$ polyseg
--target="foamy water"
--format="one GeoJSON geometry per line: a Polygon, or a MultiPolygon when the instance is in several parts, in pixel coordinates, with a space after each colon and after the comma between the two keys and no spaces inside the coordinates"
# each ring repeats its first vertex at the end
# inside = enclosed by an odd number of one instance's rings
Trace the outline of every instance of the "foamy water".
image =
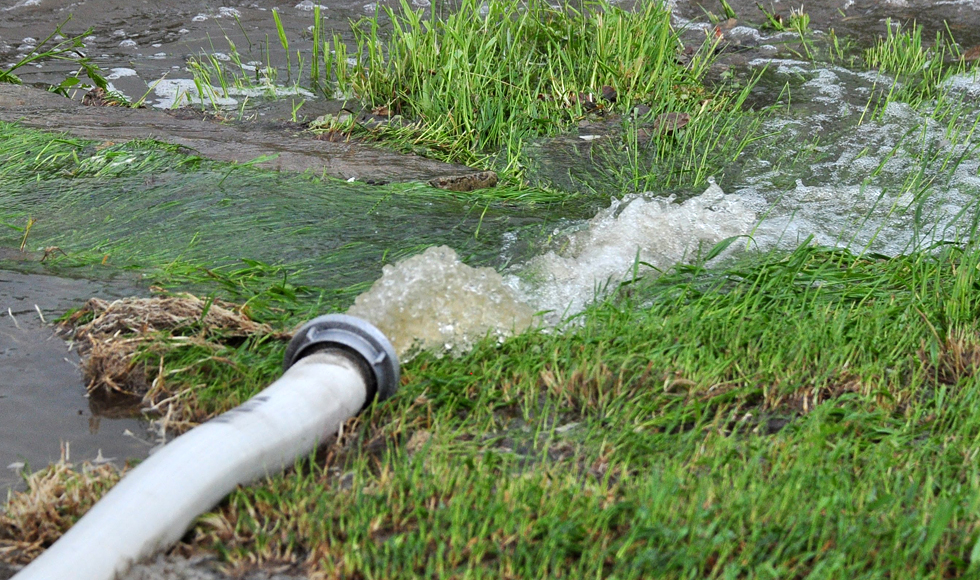
{"type": "Polygon", "coordinates": [[[613,287],[636,272],[641,275],[668,269],[682,261],[692,259],[729,237],[748,235],[757,223],[756,212],[736,196],[728,195],[713,182],[702,194],[678,204],[673,197],[663,198],[635,195],[614,201],[579,229],[568,234],[561,251],[551,251],[531,259],[506,278],[508,283],[522,299],[538,310],[550,311],[547,319],[554,323],[562,317],[579,312],[590,302],[601,295],[604,288],[613,287]]]}
{"type": "Polygon", "coordinates": [[[444,246],[429,248],[422,253],[384,267],[382,277],[366,292],[357,297],[347,313],[367,320],[378,327],[391,341],[399,357],[404,360],[421,350],[458,353],[468,350],[474,342],[488,335],[500,338],[525,330],[532,324],[534,311],[529,305],[519,300],[511,289],[505,285],[502,276],[492,268],[473,268],[461,262],[453,249],[444,246]]]}
{"type": "Polygon", "coordinates": [[[400,357],[407,358],[421,350],[462,353],[487,335],[502,338],[525,329],[535,323],[553,324],[583,309],[588,303],[633,274],[635,266],[642,276],[669,268],[680,261],[693,258],[726,238],[749,234],[757,222],[755,212],[713,183],[704,193],[678,204],[674,199],[634,196],[617,200],[586,223],[565,234],[566,245],[560,252],[550,251],[516,267],[506,278],[491,268],[473,268],[462,263],[450,247],[434,247],[394,265],[385,266],[382,277],[368,291],[359,296],[347,313],[370,321],[390,338],[400,357]],[[536,321],[533,314],[545,310],[536,321]]]}
{"type": "MultiPolygon", "coordinates": [[[[718,259],[749,248],[753,251],[791,250],[805,243],[848,248],[852,251],[896,255],[924,248],[937,241],[961,241],[970,235],[980,191],[980,165],[974,112],[970,122],[956,123],[900,102],[891,102],[876,114],[866,109],[873,90],[888,89],[893,80],[873,73],[851,71],[838,67],[816,68],[798,61],[771,61],[773,75],[796,81],[794,97],[802,99],[795,115],[778,115],[765,122],[763,132],[777,135],[771,147],[746,154],[740,176],[727,193],[714,182],[700,195],[681,201],[660,191],[617,199],[589,220],[552,232],[552,250],[509,268],[503,275],[479,268],[482,285],[468,283],[474,270],[461,263],[449,248],[433,249],[385,270],[385,275],[350,311],[383,325],[397,343],[460,353],[487,334],[502,337],[531,325],[528,312],[544,312],[538,323],[554,324],[576,313],[632,275],[651,276],[703,254],[724,239],[742,235],[718,259]],[[502,314],[496,318],[484,316],[487,311],[502,314]]],[[[946,84],[952,94],[973,100],[979,92],[975,75],[956,76],[946,84]]]]}

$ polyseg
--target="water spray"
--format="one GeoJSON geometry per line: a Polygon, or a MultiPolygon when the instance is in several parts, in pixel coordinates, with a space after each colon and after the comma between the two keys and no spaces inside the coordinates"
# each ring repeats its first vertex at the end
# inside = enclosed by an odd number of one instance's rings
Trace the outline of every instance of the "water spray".
{"type": "Polygon", "coordinates": [[[197,427],[169,443],[129,473],[49,549],[14,576],[14,580],[113,580],[124,575],[132,565],[177,542],[200,514],[213,507],[237,486],[278,472],[312,450],[368,404],[391,397],[400,383],[399,361],[388,339],[375,327],[356,317],[336,314],[319,317],[305,324],[295,335],[285,351],[283,376],[245,403],[197,427]]]}

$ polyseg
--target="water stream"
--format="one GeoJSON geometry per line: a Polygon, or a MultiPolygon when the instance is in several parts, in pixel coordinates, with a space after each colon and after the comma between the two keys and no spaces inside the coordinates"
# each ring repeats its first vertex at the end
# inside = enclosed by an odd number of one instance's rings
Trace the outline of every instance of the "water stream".
{"type": "MultiPolygon", "coordinates": [[[[169,169],[138,177],[39,180],[0,195],[0,218],[15,224],[38,215],[32,243],[79,251],[100,251],[115,268],[172,261],[219,267],[251,260],[288,266],[296,282],[335,290],[353,304],[350,312],[372,320],[393,338],[401,354],[424,348],[459,353],[487,335],[502,337],[536,324],[552,324],[582,309],[605,289],[638,272],[647,276],[694,258],[727,237],[742,236],[720,259],[738,252],[794,248],[805,241],[891,256],[972,234],[980,191],[980,138],[975,133],[980,103],[980,82],[972,73],[949,80],[947,102],[918,108],[898,101],[875,108],[876,96],[891,86],[893,79],[839,65],[811,64],[789,55],[783,38],[747,28],[730,34],[746,49],[717,72],[743,79],[762,74],[754,99],[775,108],[761,120],[758,136],[733,164],[720,168],[709,185],[654,188],[622,196],[578,196],[568,203],[528,207],[412,188],[388,189],[241,169],[169,169]]],[[[226,50],[225,36],[261,55],[271,29],[271,1],[211,3],[183,0],[162,6],[122,1],[29,0],[0,8],[0,63],[16,59],[72,12],[72,31],[95,27],[87,44],[118,89],[135,98],[148,94],[148,104],[165,107],[188,85],[187,56],[226,50]]],[[[815,28],[853,34],[860,43],[881,32],[885,16],[921,21],[934,34],[942,18],[951,19],[965,47],[980,41],[980,13],[973,2],[869,2],[825,0],[806,4],[815,28]]],[[[611,191],[614,170],[629,169],[630,156],[615,139],[594,139],[595,135],[618,135],[619,124],[587,129],[528,147],[538,160],[533,178],[558,183],[584,183],[590,191],[611,191]]],[[[126,438],[110,451],[108,442],[85,444],[85,433],[18,425],[13,431],[39,434],[37,443],[0,436],[0,466],[16,463],[28,444],[45,451],[35,461],[51,460],[61,438],[72,439],[73,456],[102,447],[104,457],[139,455],[126,438]]],[[[360,1],[330,3],[325,14],[336,32],[345,33],[347,20],[375,7],[360,1]]],[[[313,4],[298,1],[282,8],[285,26],[306,32],[313,4]]],[[[675,1],[679,21],[695,33],[709,3],[675,1]]],[[[70,371],[64,377],[31,379],[31,383],[72,384],[72,403],[54,405],[89,417],[70,371]]],[[[29,82],[49,82],[66,74],[65,64],[51,63],[21,75],[29,82]]],[[[288,100],[260,103],[254,115],[289,115],[288,100]]],[[[67,308],[100,289],[74,291],[45,309],[67,308]]],[[[20,233],[0,230],[0,246],[17,247],[20,233]]],[[[10,399],[0,399],[0,426],[12,425],[6,417],[10,399]]],[[[741,15],[757,10],[752,2],[731,1],[741,15]]],[[[45,293],[40,285],[23,294],[27,304],[45,293]]],[[[240,109],[246,95],[237,94],[222,105],[240,109]]],[[[50,342],[35,332],[31,351],[50,342]]],[[[302,34],[293,50],[307,48],[308,36],[302,34]]],[[[0,297],[11,283],[0,276],[0,297]]],[[[61,349],[44,360],[63,359],[61,349]]],[[[0,338],[15,336],[3,325],[0,338]]],[[[296,93],[293,102],[313,97],[296,93]]]]}

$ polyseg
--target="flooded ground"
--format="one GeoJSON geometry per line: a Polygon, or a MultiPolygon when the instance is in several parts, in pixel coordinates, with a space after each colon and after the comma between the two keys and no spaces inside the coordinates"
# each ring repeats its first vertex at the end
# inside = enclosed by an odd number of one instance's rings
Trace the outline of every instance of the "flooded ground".
{"type": "MultiPolygon", "coordinates": [[[[958,111],[925,110],[894,101],[878,112],[868,106],[892,79],[839,64],[808,64],[796,35],[763,30],[764,15],[754,2],[732,1],[736,20],[720,21],[720,3],[674,1],[675,22],[694,43],[718,23],[722,54],[715,75],[744,81],[761,73],[753,98],[758,106],[784,106],[781,112],[768,115],[738,161],[719,168],[711,187],[647,187],[609,205],[603,191],[622,191],[624,166],[639,171],[648,158],[631,159],[621,145],[623,124],[616,118],[529,145],[529,178],[567,191],[592,192],[582,201],[534,209],[448,197],[382,192],[369,185],[306,182],[288,176],[219,170],[167,171],[146,178],[102,180],[40,180],[11,193],[0,206],[14,224],[40,215],[33,235],[39,244],[78,249],[107,246],[105,260],[117,267],[180,259],[212,266],[245,259],[300,268],[302,281],[323,288],[364,288],[381,274],[381,267],[429,245],[449,245],[468,263],[504,270],[506,284],[533,309],[551,311],[552,320],[581,309],[602,285],[627,276],[636,261],[662,270],[731,235],[751,236],[750,249],[792,248],[805,240],[892,255],[929,244],[959,239],[972,224],[980,183],[973,125],[980,86],[972,75],[955,79],[950,88],[960,101],[958,111]]],[[[63,129],[111,147],[115,142],[145,136],[168,141],[210,158],[243,162],[265,155],[278,155],[263,167],[332,175],[361,182],[418,181],[464,168],[345,143],[320,142],[298,134],[304,121],[344,105],[300,91],[269,101],[260,94],[238,94],[204,106],[221,108],[226,120],[165,113],[193,83],[189,60],[207,55],[228,63],[229,39],[243,58],[273,65],[281,87],[303,85],[297,58],[286,64],[270,14],[275,7],[292,39],[291,52],[310,53],[312,2],[166,2],[24,0],[3,8],[0,18],[0,62],[18,61],[71,14],[62,32],[68,36],[93,29],[84,40],[86,53],[105,71],[113,86],[133,100],[144,98],[150,110],[86,107],[25,87],[0,87],[0,120],[18,120],[36,128],[63,129]]],[[[923,24],[927,38],[949,25],[964,50],[979,40],[980,10],[974,2],[824,1],[805,4],[814,36],[832,30],[863,46],[885,31],[885,18],[923,24]]],[[[321,7],[329,33],[349,35],[348,21],[375,12],[376,3],[332,2],[321,7]]],[[[74,70],[62,61],[17,71],[27,83],[57,83],[74,70]]],[[[121,158],[106,154],[92,157],[95,174],[114,163],[138,164],[140,154],[121,158]]],[[[770,10],[787,18],[794,4],[773,1],[770,10]]],[[[0,233],[2,244],[17,245],[19,233],[0,233]]],[[[36,332],[19,337],[41,345],[43,337],[36,332]]]]}
{"type": "MultiPolygon", "coordinates": [[[[244,62],[255,68],[269,64],[278,69],[276,84],[291,86],[309,76],[309,64],[298,63],[294,53],[310,54],[314,1],[280,2],[273,0],[225,1],[183,0],[161,3],[120,0],[10,0],[0,13],[0,65],[9,65],[30,52],[62,22],[65,36],[82,34],[91,28],[83,50],[105,71],[113,87],[135,101],[144,98],[149,106],[169,109],[181,95],[195,91],[187,66],[190,58],[209,54],[226,63],[231,59],[231,41],[244,62]],[[279,43],[271,11],[276,8],[289,37],[291,58],[287,71],[285,53],[279,43]]],[[[812,29],[850,37],[865,46],[883,32],[886,17],[900,23],[918,22],[930,38],[948,27],[964,48],[980,44],[980,5],[970,0],[820,0],[803,3],[812,29]]],[[[398,6],[396,1],[373,2],[343,0],[320,3],[327,35],[338,34],[350,41],[349,21],[375,12],[379,5],[398,6]]],[[[711,0],[670,0],[680,27],[709,22],[709,14],[720,18],[723,13],[721,3],[711,0]]],[[[19,71],[27,82],[57,83],[77,68],[66,62],[47,62],[29,71],[19,71]]],[[[754,0],[731,0],[739,24],[757,28],[767,21],[754,0]]],[[[220,105],[233,109],[255,106],[262,96],[261,91],[252,94],[240,93],[224,97],[220,105]]],[[[762,5],[785,18],[799,3],[777,0],[762,5]]],[[[312,99],[312,92],[295,92],[285,100],[292,107],[312,99]]],[[[445,1],[412,0],[412,6],[444,9],[445,1]]],[[[297,109],[298,118],[308,120],[319,114],[317,106],[297,109]]],[[[260,107],[253,113],[259,117],[281,113],[283,106],[274,106],[271,113],[260,107]]],[[[758,34],[750,34],[745,44],[763,44],[758,34]]],[[[619,4],[630,6],[631,0],[619,4]]]]}
{"type": "MultiPolygon", "coordinates": [[[[111,268],[183,261],[220,268],[246,260],[289,265],[300,283],[354,295],[382,276],[382,268],[430,246],[448,245],[469,265],[490,266],[502,273],[492,286],[506,285],[522,303],[517,310],[551,311],[551,321],[582,309],[602,287],[646,268],[666,269],[732,236],[744,237],[728,251],[791,249],[806,241],[888,256],[963,239],[975,229],[980,188],[980,141],[974,133],[980,102],[980,83],[972,73],[953,78],[946,85],[954,103],[913,106],[895,99],[878,109],[871,105],[894,80],[847,64],[807,62],[794,35],[760,30],[764,17],[754,1],[731,0],[736,22],[718,20],[725,50],[714,76],[745,81],[760,75],[753,98],[758,108],[775,106],[737,161],[722,167],[707,185],[663,187],[648,183],[613,201],[604,191],[623,191],[624,168],[651,160],[625,156],[621,118],[528,145],[531,178],[570,192],[593,194],[566,203],[531,207],[406,189],[382,190],[364,182],[365,167],[389,181],[416,181],[458,168],[350,147],[296,137],[297,124],[341,105],[298,90],[275,102],[234,90],[217,104],[241,125],[175,121],[160,111],[104,111],[72,105],[46,107],[23,89],[0,89],[0,118],[101,140],[134,138],[142,132],[220,160],[245,161],[271,152],[299,162],[271,166],[283,174],[217,169],[167,169],[139,177],[39,180],[4,194],[0,214],[19,224],[40,215],[29,249],[36,261],[47,244],[73,251],[100,250],[111,268]],[[362,183],[310,182],[288,172],[310,168],[362,183]]],[[[169,109],[193,91],[188,59],[206,54],[227,63],[229,40],[257,67],[272,62],[283,86],[293,86],[300,69],[287,69],[270,14],[277,7],[293,41],[290,50],[309,54],[313,2],[166,2],[21,0],[0,9],[0,66],[17,61],[71,14],[63,32],[76,35],[92,27],[85,48],[116,88],[134,100],[145,98],[150,109],[169,109]]],[[[0,468],[0,488],[13,483],[19,463],[41,464],[59,457],[62,441],[71,441],[71,459],[141,457],[148,448],[143,422],[102,417],[85,397],[72,354],[39,320],[34,304],[49,318],[93,295],[120,292],[98,283],[0,270],[0,468]]],[[[813,33],[849,36],[860,48],[885,31],[885,19],[923,24],[927,39],[948,28],[964,50],[980,44],[980,4],[969,2],[822,0],[805,4],[813,33]]],[[[691,39],[714,30],[720,2],[674,1],[676,21],[691,39]]],[[[376,4],[359,1],[324,4],[329,32],[348,35],[348,19],[375,12],[376,4]]],[[[401,277],[421,280],[414,296],[443,292],[446,269],[457,268],[456,254],[440,251],[446,266],[433,276],[434,262],[401,277]]],[[[432,342],[472,341],[492,330],[482,319],[468,337],[457,320],[442,324],[432,342]]],[[[49,63],[19,73],[27,83],[59,82],[71,69],[66,63],[49,63]]],[[[21,233],[0,230],[0,246],[16,247],[21,233]]],[[[765,6],[785,16],[798,5],[778,0],[765,6]]],[[[98,169],[117,162],[84,148],[98,169]]],[[[448,307],[466,304],[465,299],[449,297],[448,307]]],[[[123,162],[140,163],[139,152],[123,162]]]]}
{"type": "MultiPolygon", "coordinates": [[[[0,270],[0,393],[0,494],[18,483],[20,471],[26,468],[36,469],[60,459],[63,452],[72,461],[111,461],[121,466],[126,460],[144,458],[155,443],[150,440],[146,421],[118,416],[118,412],[87,397],[79,366],[79,357],[55,332],[49,322],[55,317],[93,295],[110,296],[122,291],[97,282],[0,270]]],[[[127,294],[134,290],[127,286],[127,294]]]]}

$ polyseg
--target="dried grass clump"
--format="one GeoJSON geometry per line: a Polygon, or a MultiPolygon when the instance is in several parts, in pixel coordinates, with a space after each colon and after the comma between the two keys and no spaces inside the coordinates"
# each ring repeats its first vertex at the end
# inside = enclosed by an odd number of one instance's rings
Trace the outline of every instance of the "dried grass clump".
{"type": "Polygon", "coordinates": [[[223,341],[241,340],[254,335],[271,335],[283,339],[267,325],[250,320],[238,305],[221,301],[206,301],[191,294],[149,298],[127,298],[110,302],[93,297],[60,326],[72,336],[84,358],[83,371],[90,392],[103,389],[107,392],[143,396],[151,389],[147,366],[136,358],[137,352],[161,343],[161,339],[180,337],[181,341],[207,345],[207,339],[217,338],[223,341]]]}
{"type": "Polygon", "coordinates": [[[29,563],[54,542],[119,480],[122,474],[119,470],[110,464],[96,465],[85,463],[77,471],[72,464],[63,460],[26,477],[27,490],[23,492],[13,492],[4,509],[0,511],[0,560],[10,563],[23,564],[29,563]]]}
{"type": "Polygon", "coordinates": [[[980,368],[980,336],[975,332],[950,329],[938,352],[935,357],[924,343],[918,352],[918,356],[929,374],[933,375],[941,384],[954,385],[965,379],[975,376],[980,368]]]}

